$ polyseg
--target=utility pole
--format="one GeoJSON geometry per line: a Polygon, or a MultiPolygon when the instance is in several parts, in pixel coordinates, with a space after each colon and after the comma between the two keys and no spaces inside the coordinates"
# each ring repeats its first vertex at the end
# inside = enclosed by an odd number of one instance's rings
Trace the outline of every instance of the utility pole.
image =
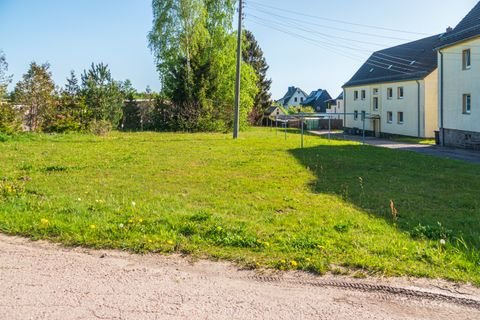
{"type": "Polygon", "coordinates": [[[237,55],[236,78],[235,97],[234,124],[234,128],[233,139],[237,139],[239,134],[240,118],[239,120],[240,112],[240,94],[241,72],[241,53],[242,55],[241,49],[242,33],[243,11],[243,0],[239,0],[239,6],[238,10],[239,14],[238,19],[238,24],[237,47],[237,55]]]}

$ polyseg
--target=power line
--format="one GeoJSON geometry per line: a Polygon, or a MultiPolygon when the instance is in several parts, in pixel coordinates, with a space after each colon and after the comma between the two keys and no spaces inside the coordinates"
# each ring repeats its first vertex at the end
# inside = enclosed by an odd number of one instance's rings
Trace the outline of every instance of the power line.
{"type": "Polygon", "coordinates": [[[248,0],[254,5],[275,10],[280,11],[311,18],[339,23],[349,25],[357,26],[379,30],[382,30],[407,34],[418,35],[431,35],[427,33],[416,32],[398,29],[386,27],[369,25],[365,24],[355,23],[342,20],[318,16],[313,15],[299,12],[286,9],[279,8],[268,5],[263,4],[252,0],[248,0]]]}
{"type": "Polygon", "coordinates": [[[411,39],[402,38],[382,35],[364,32],[358,31],[354,31],[350,30],[327,25],[320,24],[312,22],[307,22],[303,20],[285,16],[270,12],[260,9],[250,8],[255,11],[268,15],[273,16],[284,19],[288,19],[297,22],[302,23],[306,23],[320,27],[334,30],[344,32],[366,36],[380,38],[390,39],[404,41],[411,41],[411,39]]]}
{"type": "MultiPolygon", "coordinates": [[[[277,31],[295,37],[300,38],[322,49],[326,50],[325,47],[319,45],[317,39],[312,39],[296,33],[288,31],[266,24],[266,23],[253,20],[247,16],[247,19],[256,24],[258,24],[277,31]]],[[[333,45],[326,43],[323,44],[332,50],[345,57],[358,61],[365,61],[365,58],[360,58],[349,53],[341,51],[333,45]]],[[[382,69],[391,71],[403,74],[412,74],[412,72],[406,72],[399,70],[394,69],[394,67],[391,68],[384,67],[375,63],[370,62],[368,60],[364,64],[368,65],[382,69]]],[[[396,67],[395,68],[400,69],[396,67]]]]}
{"type": "MultiPolygon", "coordinates": [[[[382,64],[386,65],[386,69],[390,70],[394,66],[399,69],[411,72],[417,72],[420,70],[415,70],[415,68],[420,68],[420,67],[408,65],[407,64],[385,58],[377,57],[373,55],[374,58],[382,59],[383,60],[390,61],[390,63],[387,63],[379,61],[373,61],[377,64],[382,64]]],[[[337,43],[327,42],[310,38],[308,39],[311,41],[315,41],[324,44],[333,46],[337,49],[340,47],[348,49],[356,52],[360,51],[371,52],[371,50],[366,50],[361,48],[341,45],[337,43]]],[[[281,23],[274,21],[269,20],[265,20],[261,18],[254,15],[250,15],[248,16],[260,21],[265,24],[267,22],[273,23],[279,25],[283,27],[285,26],[285,22],[281,23]]],[[[300,27],[294,25],[290,25],[290,27],[300,30],[310,32],[310,30],[304,29],[300,27]]],[[[296,34],[297,37],[301,35],[296,34]]],[[[363,56],[361,59],[364,60],[363,56]]]]}
{"type": "MultiPolygon", "coordinates": [[[[333,38],[351,42],[353,42],[370,45],[381,47],[387,47],[385,46],[387,45],[378,43],[365,41],[337,36],[316,31],[317,30],[307,29],[301,29],[304,31],[321,35],[327,38],[333,38]]],[[[251,14],[249,15],[266,21],[271,21],[266,19],[265,18],[256,16],[256,15],[251,14]]],[[[299,29],[301,28],[297,25],[299,24],[290,23],[290,26],[299,29]]],[[[282,23],[289,22],[287,21],[283,21],[282,19],[282,23]]],[[[271,22],[278,23],[273,21],[271,22]]]]}
{"type": "Polygon", "coordinates": [[[400,62],[390,59],[378,56],[377,55],[378,53],[376,52],[371,56],[377,59],[389,62],[391,64],[393,63],[399,65],[408,67],[413,69],[417,68],[418,69],[422,69],[423,71],[423,68],[415,65],[416,61],[411,61],[409,64],[400,62]]]}
{"type": "MultiPolygon", "coordinates": [[[[290,25],[290,27],[306,32],[317,34],[321,35],[328,38],[328,35],[314,31],[302,28],[295,25],[290,25]]],[[[368,50],[363,48],[347,46],[333,43],[330,44],[338,46],[345,48],[355,50],[360,50],[366,52],[371,52],[371,50],[368,50]]],[[[283,23],[278,22],[262,18],[252,14],[248,16],[258,19],[262,21],[273,23],[278,25],[285,26],[283,23]]]]}
{"type": "MultiPolygon", "coordinates": [[[[278,21],[273,21],[254,15],[250,15],[256,18],[261,19],[273,23],[283,25],[288,22],[289,26],[293,28],[311,33],[317,34],[329,39],[332,38],[349,41],[361,43],[369,45],[374,45],[378,46],[387,47],[387,45],[369,42],[340,37],[319,32],[308,29],[303,28],[298,26],[298,24],[289,23],[290,18],[286,17],[280,24],[278,21]]],[[[390,62],[395,64],[395,63],[415,69],[416,68],[422,68],[415,65],[422,65],[423,63],[413,60],[409,60],[398,57],[380,52],[376,52],[376,54],[381,55],[385,57],[389,57],[393,59],[398,59],[407,62],[408,64],[393,60],[384,58],[376,57],[383,60],[391,61],[390,62]],[[412,64],[413,61],[416,64],[412,64]]],[[[336,46],[341,46],[348,49],[366,51],[370,52],[374,50],[366,50],[363,48],[356,47],[354,48],[350,46],[340,45],[337,43],[332,44],[336,46]]],[[[401,50],[418,51],[422,51],[425,49],[414,48],[408,47],[405,45],[403,45],[397,49],[401,50]]],[[[299,21],[298,19],[293,19],[293,21],[299,21]]],[[[307,22],[301,21],[303,23],[309,23],[307,22]]]]}

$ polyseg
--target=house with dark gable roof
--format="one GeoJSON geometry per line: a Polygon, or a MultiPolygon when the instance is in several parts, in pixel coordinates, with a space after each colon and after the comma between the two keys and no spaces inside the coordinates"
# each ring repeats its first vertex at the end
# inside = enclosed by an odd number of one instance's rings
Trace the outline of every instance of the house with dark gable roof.
{"type": "Polygon", "coordinates": [[[440,137],[441,145],[467,148],[480,149],[480,1],[456,27],[443,34],[437,47],[438,51],[439,79],[439,117],[440,137]]]}
{"type": "Polygon", "coordinates": [[[363,115],[365,115],[365,130],[375,136],[398,135],[417,137],[433,137],[438,127],[438,89],[437,56],[435,49],[438,44],[440,35],[433,36],[375,52],[368,59],[344,86],[344,105],[346,114],[352,114],[344,117],[345,128],[363,128],[363,115]]]}
{"type": "Polygon", "coordinates": [[[301,105],[307,107],[312,107],[316,112],[325,113],[328,107],[328,101],[332,99],[330,95],[327,90],[318,89],[320,90],[312,91],[311,93],[305,100],[301,105]]]}
{"type": "Polygon", "coordinates": [[[292,86],[288,88],[287,92],[284,96],[284,97],[276,101],[279,104],[288,109],[290,107],[295,106],[299,106],[306,100],[307,96],[307,94],[301,89],[294,86],[292,86]]]}

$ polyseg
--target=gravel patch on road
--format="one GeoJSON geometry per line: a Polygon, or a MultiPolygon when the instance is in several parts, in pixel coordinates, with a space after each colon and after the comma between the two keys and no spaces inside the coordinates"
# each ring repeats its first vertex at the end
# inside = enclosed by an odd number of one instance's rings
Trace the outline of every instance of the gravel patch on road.
{"type": "Polygon", "coordinates": [[[67,248],[41,241],[33,242],[22,238],[0,235],[0,319],[239,319],[459,319],[480,319],[480,290],[472,286],[454,284],[449,282],[418,279],[369,278],[360,280],[343,277],[327,276],[319,277],[300,272],[242,271],[229,263],[202,260],[194,262],[181,256],[137,255],[116,251],[98,251],[80,248],[67,248]]]}

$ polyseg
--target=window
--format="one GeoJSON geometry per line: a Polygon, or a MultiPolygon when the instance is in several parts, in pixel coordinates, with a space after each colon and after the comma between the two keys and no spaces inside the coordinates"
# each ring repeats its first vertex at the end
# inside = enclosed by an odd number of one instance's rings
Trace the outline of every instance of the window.
{"type": "Polygon", "coordinates": [[[378,95],[379,89],[378,88],[374,88],[373,90],[373,94],[376,95],[378,95]]]}
{"type": "Polygon", "coordinates": [[[298,98],[296,96],[294,99],[295,102],[298,102],[298,98]]]}
{"type": "Polygon", "coordinates": [[[392,123],[393,121],[393,113],[391,112],[387,112],[387,123],[392,123]]]}
{"type": "Polygon", "coordinates": [[[387,99],[392,99],[393,97],[393,90],[392,88],[388,88],[387,91],[387,99]]]}
{"type": "Polygon", "coordinates": [[[302,103],[304,100],[304,98],[302,97],[300,99],[302,103]]]}
{"type": "Polygon", "coordinates": [[[379,99],[378,97],[374,97],[373,100],[373,108],[374,110],[378,110],[379,106],[379,99]]]}
{"type": "Polygon", "coordinates": [[[366,99],[366,90],[362,90],[361,93],[361,99],[364,100],[366,99]]]}
{"type": "Polygon", "coordinates": [[[358,111],[355,110],[354,113],[354,120],[358,120],[358,111]]]}
{"type": "Polygon", "coordinates": [[[363,111],[361,113],[361,119],[362,121],[366,119],[366,113],[367,112],[363,111]]]}
{"type": "Polygon", "coordinates": [[[471,112],[471,95],[469,94],[464,94],[463,97],[463,113],[466,114],[470,114],[471,112]]]}
{"type": "Polygon", "coordinates": [[[359,97],[358,92],[356,89],[354,92],[354,100],[358,100],[358,95],[359,97]]]}
{"type": "Polygon", "coordinates": [[[397,117],[398,124],[403,124],[404,122],[404,113],[402,112],[398,112],[397,117]]]}
{"type": "Polygon", "coordinates": [[[403,99],[404,97],[404,88],[402,87],[398,87],[397,91],[397,95],[398,99],[403,99]]]}
{"type": "Polygon", "coordinates": [[[462,65],[464,70],[467,70],[471,68],[471,50],[469,49],[465,49],[467,50],[463,50],[462,57],[462,65]]]}

